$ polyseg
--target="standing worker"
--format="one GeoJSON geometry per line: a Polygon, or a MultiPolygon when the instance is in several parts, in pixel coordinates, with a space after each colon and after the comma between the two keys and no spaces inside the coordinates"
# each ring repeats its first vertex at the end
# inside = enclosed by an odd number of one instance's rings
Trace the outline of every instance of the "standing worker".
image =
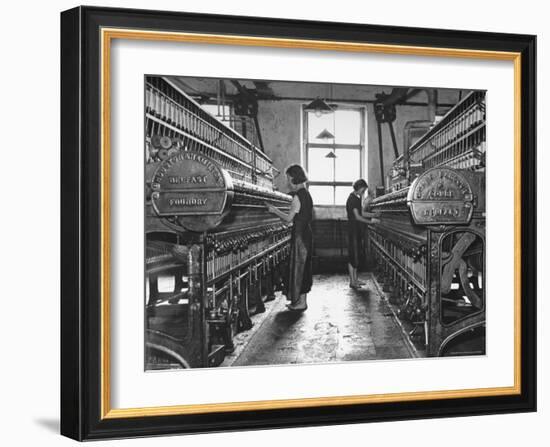
{"type": "Polygon", "coordinates": [[[356,289],[360,288],[364,283],[358,281],[357,272],[360,262],[362,247],[362,227],[361,223],[366,224],[376,222],[365,217],[375,218],[379,215],[376,213],[367,213],[363,214],[362,209],[362,203],[364,195],[369,187],[364,179],[359,179],[353,183],[353,191],[349,196],[346,203],[346,209],[348,221],[348,269],[350,280],[350,287],[356,289]]]}
{"type": "Polygon", "coordinates": [[[307,177],[303,168],[299,165],[292,165],[286,169],[287,184],[293,197],[290,210],[288,214],[267,203],[267,210],[287,222],[293,222],[291,241],[289,271],[286,287],[287,291],[287,296],[291,303],[287,306],[290,311],[304,312],[307,308],[307,293],[311,291],[312,281],[312,245],[313,241],[311,225],[313,214],[313,204],[311,196],[306,187],[307,177]]]}

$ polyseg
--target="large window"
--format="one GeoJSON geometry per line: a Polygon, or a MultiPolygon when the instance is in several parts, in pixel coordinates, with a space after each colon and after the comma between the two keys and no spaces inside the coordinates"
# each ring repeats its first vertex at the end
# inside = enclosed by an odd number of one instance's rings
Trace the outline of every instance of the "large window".
{"type": "Polygon", "coordinates": [[[304,157],[306,169],[309,177],[309,189],[315,205],[345,205],[352,184],[355,180],[364,177],[365,155],[365,109],[342,106],[338,106],[333,113],[319,115],[310,111],[303,111],[304,132],[303,136],[305,153],[304,157]]]}

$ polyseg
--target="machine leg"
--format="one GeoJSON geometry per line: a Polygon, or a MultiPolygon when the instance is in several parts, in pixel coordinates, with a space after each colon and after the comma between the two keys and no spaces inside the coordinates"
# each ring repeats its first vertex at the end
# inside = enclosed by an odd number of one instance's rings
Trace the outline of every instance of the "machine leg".
{"type": "Polygon", "coordinates": [[[248,307],[249,295],[248,279],[244,278],[239,281],[240,294],[239,295],[239,314],[238,327],[239,331],[244,331],[250,329],[253,325],[250,316],[248,307]]]}
{"type": "Polygon", "coordinates": [[[377,121],[378,140],[379,152],[380,174],[380,183],[384,185],[384,160],[383,151],[382,134],[382,130],[380,121],[377,121]]]}

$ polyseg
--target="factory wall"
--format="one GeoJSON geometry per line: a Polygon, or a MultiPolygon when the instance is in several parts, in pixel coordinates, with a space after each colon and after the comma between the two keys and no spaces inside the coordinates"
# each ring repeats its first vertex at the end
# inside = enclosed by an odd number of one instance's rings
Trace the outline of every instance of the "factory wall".
{"type": "MultiPolygon", "coordinates": [[[[274,184],[279,190],[286,191],[286,180],[284,172],[287,166],[293,163],[301,163],[302,151],[301,107],[304,102],[292,100],[261,100],[259,104],[258,118],[262,137],[266,152],[272,159],[275,167],[280,170],[274,184]]],[[[377,126],[374,111],[373,104],[367,104],[367,180],[373,191],[376,186],[384,184],[384,179],[381,178],[379,156],[377,126]]],[[[407,121],[427,118],[427,106],[397,106],[397,117],[394,123],[394,127],[399,153],[403,151],[403,128],[407,121]]],[[[384,171],[386,174],[395,157],[388,125],[382,124],[384,171]]],[[[337,218],[342,216],[342,210],[332,210],[327,207],[316,207],[316,218],[337,218]]]]}
{"type": "Polygon", "coordinates": [[[287,191],[286,180],[284,172],[289,165],[295,163],[301,163],[301,101],[281,100],[277,101],[259,101],[258,118],[261,134],[266,153],[272,159],[274,166],[281,172],[275,172],[275,186],[282,191],[287,191]]]}

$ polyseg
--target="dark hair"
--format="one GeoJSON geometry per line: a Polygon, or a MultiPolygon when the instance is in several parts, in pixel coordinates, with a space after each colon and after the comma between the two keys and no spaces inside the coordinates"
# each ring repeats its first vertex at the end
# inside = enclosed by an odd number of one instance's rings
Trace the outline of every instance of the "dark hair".
{"type": "Polygon", "coordinates": [[[353,187],[354,191],[357,191],[362,188],[368,188],[367,182],[363,179],[358,179],[360,180],[356,180],[353,184],[353,187]]]}
{"type": "Polygon", "coordinates": [[[308,179],[305,171],[300,165],[296,164],[290,166],[286,169],[285,173],[291,177],[291,183],[296,185],[299,184],[306,182],[308,179]]]}

